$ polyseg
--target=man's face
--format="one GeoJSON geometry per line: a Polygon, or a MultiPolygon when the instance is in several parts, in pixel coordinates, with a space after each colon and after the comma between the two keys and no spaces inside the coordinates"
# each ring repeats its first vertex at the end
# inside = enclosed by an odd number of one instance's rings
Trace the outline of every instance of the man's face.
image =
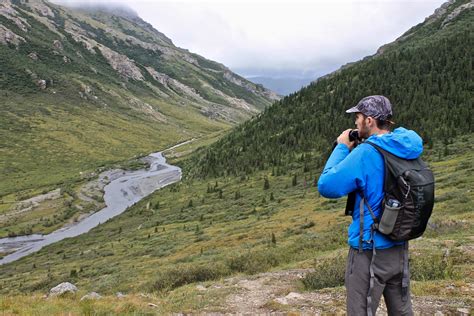
{"type": "Polygon", "coordinates": [[[370,136],[369,131],[369,127],[367,123],[367,117],[360,113],[356,113],[355,120],[355,124],[357,127],[359,133],[359,137],[362,138],[366,139],[367,138],[370,136]]]}

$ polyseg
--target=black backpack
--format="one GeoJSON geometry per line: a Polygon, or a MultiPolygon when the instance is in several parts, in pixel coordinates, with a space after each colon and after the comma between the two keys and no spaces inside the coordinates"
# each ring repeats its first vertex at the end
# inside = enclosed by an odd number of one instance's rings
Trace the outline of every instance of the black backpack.
{"type": "MultiPolygon", "coordinates": [[[[371,145],[381,153],[384,159],[385,165],[385,171],[384,186],[385,196],[382,203],[382,212],[388,212],[387,208],[398,213],[391,232],[386,236],[395,241],[407,241],[421,236],[425,230],[433,209],[434,203],[434,175],[424,161],[420,158],[408,160],[396,156],[386,151],[377,145],[370,142],[364,142],[371,145]],[[400,206],[394,208],[389,205],[388,201],[400,201],[400,206]]],[[[384,215],[381,216],[382,223],[373,216],[378,231],[382,231],[379,226],[383,224],[384,215]]],[[[373,213],[369,206],[370,213],[373,213]]]]}

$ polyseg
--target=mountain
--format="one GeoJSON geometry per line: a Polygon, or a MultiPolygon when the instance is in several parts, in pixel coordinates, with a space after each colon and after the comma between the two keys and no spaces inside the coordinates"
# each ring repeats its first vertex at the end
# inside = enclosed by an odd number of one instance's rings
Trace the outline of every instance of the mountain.
{"type": "Polygon", "coordinates": [[[303,87],[307,85],[316,78],[312,77],[310,78],[296,77],[289,76],[287,77],[278,77],[256,76],[248,76],[247,79],[253,82],[261,84],[266,87],[274,91],[280,95],[288,95],[299,90],[303,87]]]}
{"type": "Polygon", "coordinates": [[[190,175],[200,177],[249,174],[255,171],[270,168],[288,169],[291,164],[301,160],[318,168],[322,166],[334,140],[341,131],[354,126],[353,119],[344,111],[355,104],[364,96],[378,94],[386,95],[394,104],[394,120],[399,125],[415,129],[420,133],[429,149],[439,140],[445,147],[457,135],[473,132],[474,126],[474,115],[472,93],[473,1],[449,1],[422,23],[412,28],[395,41],[380,48],[375,55],[366,57],[362,61],[345,65],[340,69],[317,80],[300,91],[284,98],[253,119],[242,124],[216,143],[196,154],[186,166],[190,175]]]}
{"type": "Polygon", "coordinates": [[[344,271],[347,252],[347,227],[351,219],[343,215],[345,199],[329,200],[320,197],[315,184],[333,140],[342,131],[354,123],[343,111],[367,94],[386,93],[395,104],[396,122],[421,132],[426,141],[423,157],[434,171],[436,180],[435,207],[424,237],[410,242],[410,267],[413,300],[416,312],[453,314],[460,313],[469,314],[472,303],[472,287],[474,208],[474,160],[472,123],[472,23],[474,19],[472,9],[461,9],[471,2],[459,1],[447,4],[445,12],[410,31],[413,35],[392,44],[384,52],[348,66],[279,101],[251,120],[236,127],[212,145],[199,150],[188,158],[175,159],[185,168],[186,177],[180,182],[147,197],[117,217],[96,227],[86,234],[50,245],[38,252],[12,263],[0,266],[0,291],[5,297],[0,309],[7,314],[16,313],[32,314],[39,309],[47,314],[64,313],[197,313],[294,313],[324,314],[344,313],[344,271]],[[77,296],[46,300],[42,297],[54,286],[66,281],[75,283],[82,292],[77,296]],[[79,296],[92,290],[107,297],[98,301],[79,301],[79,296]],[[457,16],[442,24],[457,12],[457,16]],[[115,295],[119,291],[128,296],[115,295]]]}
{"type": "Polygon", "coordinates": [[[2,152],[0,167],[3,179],[0,188],[0,196],[17,191],[42,187],[77,178],[80,172],[89,172],[100,166],[162,148],[180,141],[222,131],[253,116],[279,98],[275,93],[249,81],[232,72],[225,66],[175,46],[171,40],[129,9],[121,7],[89,6],[78,8],[68,8],[40,0],[3,0],[0,4],[0,112],[0,145],[2,152]]]}

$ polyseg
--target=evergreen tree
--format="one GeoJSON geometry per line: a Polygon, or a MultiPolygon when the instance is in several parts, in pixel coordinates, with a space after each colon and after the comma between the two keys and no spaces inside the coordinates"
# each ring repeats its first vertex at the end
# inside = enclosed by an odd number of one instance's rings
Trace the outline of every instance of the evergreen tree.
{"type": "Polygon", "coordinates": [[[471,9],[457,18],[453,24],[443,27],[438,23],[424,24],[408,31],[404,40],[386,46],[383,53],[374,55],[315,81],[308,86],[276,102],[254,118],[236,127],[227,135],[209,147],[199,150],[185,163],[189,168],[185,170],[187,176],[204,178],[226,174],[230,176],[247,175],[266,167],[278,176],[294,170],[295,163],[303,168],[304,172],[320,170],[331,151],[333,142],[342,130],[355,126],[353,118],[344,111],[367,95],[382,94],[388,97],[394,106],[394,120],[398,125],[416,130],[429,146],[435,140],[446,138],[450,142],[456,135],[473,132],[474,107],[471,90],[472,74],[472,54],[473,40],[472,33],[473,13],[471,9]]]}
{"type": "Polygon", "coordinates": [[[265,177],[264,180],[264,190],[268,190],[270,187],[269,181],[267,177],[265,177]]]}

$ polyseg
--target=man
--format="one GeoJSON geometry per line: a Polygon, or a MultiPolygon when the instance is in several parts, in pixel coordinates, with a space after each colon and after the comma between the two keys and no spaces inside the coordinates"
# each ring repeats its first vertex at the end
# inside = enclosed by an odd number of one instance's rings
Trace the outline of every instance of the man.
{"type": "MultiPolygon", "coordinates": [[[[327,162],[318,182],[318,190],[324,197],[338,198],[351,193],[355,199],[348,210],[352,217],[352,222],[348,230],[349,253],[346,267],[345,282],[347,293],[347,315],[375,315],[380,299],[383,293],[389,315],[413,315],[409,287],[408,254],[408,244],[403,242],[395,242],[371,227],[374,222],[368,207],[372,210],[376,218],[380,219],[384,193],[384,157],[371,145],[362,143],[355,147],[355,143],[349,140],[350,128],[337,137],[337,144],[327,162]],[[363,233],[359,234],[361,225],[363,233]],[[361,212],[363,217],[361,222],[361,212]]],[[[423,150],[422,139],[413,131],[402,128],[398,128],[391,132],[392,105],[385,96],[376,95],[363,98],[357,105],[345,112],[355,114],[355,123],[360,137],[403,159],[414,159],[420,156],[423,150]]]]}

